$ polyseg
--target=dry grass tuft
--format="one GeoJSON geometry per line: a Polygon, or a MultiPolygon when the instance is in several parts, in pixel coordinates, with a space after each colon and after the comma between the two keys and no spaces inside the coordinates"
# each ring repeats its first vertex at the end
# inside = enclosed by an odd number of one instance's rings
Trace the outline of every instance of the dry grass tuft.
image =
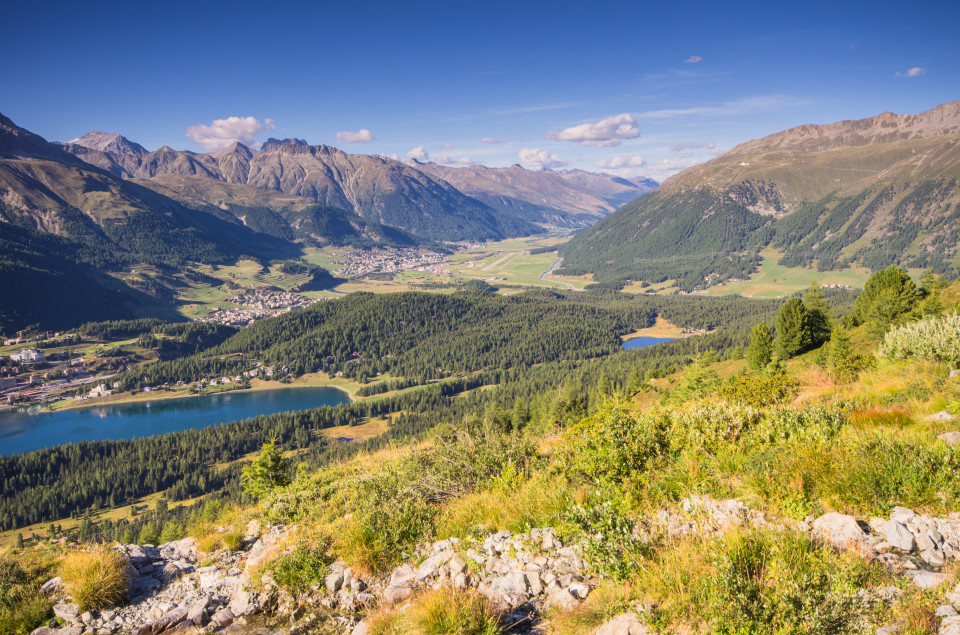
{"type": "Polygon", "coordinates": [[[127,594],[129,581],[127,571],[127,561],[122,555],[112,549],[102,548],[88,552],[71,552],[64,557],[60,565],[60,573],[69,593],[82,612],[92,609],[100,609],[113,606],[124,600],[127,594]]]}
{"type": "Polygon", "coordinates": [[[401,611],[381,612],[371,617],[371,635],[496,635],[502,631],[502,614],[492,606],[486,598],[473,590],[459,591],[447,588],[428,592],[413,599],[409,607],[401,611]]]}

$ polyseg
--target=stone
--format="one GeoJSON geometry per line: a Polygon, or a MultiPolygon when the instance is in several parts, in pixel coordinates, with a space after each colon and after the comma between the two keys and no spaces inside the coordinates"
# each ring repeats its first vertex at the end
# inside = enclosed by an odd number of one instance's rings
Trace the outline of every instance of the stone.
{"type": "Polygon", "coordinates": [[[369,622],[365,619],[359,622],[353,629],[351,632],[351,635],[371,635],[372,631],[369,622]]]}
{"type": "Polygon", "coordinates": [[[923,421],[936,422],[948,422],[954,419],[953,415],[949,412],[945,410],[924,417],[923,421]]]}
{"type": "Polygon", "coordinates": [[[944,441],[948,446],[953,447],[960,444],[960,431],[950,431],[938,435],[938,439],[944,441]]]}
{"type": "Polygon", "coordinates": [[[950,617],[958,615],[958,613],[954,607],[950,605],[942,605],[936,610],[935,615],[942,618],[945,617],[950,617]]]}
{"type": "Polygon", "coordinates": [[[235,617],[239,617],[253,614],[256,610],[255,597],[253,593],[242,588],[238,588],[232,597],[229,605],[229,609],[235,617]]]}
{"type": "Polygon", "coordinates": [[[455,577],[466,570],[466,562],[458,556],[454,556],[449,563],[450,572],[451,576],[455,577]]]}
{"type": "Polygon", "coordinates": [[[862,543],[866,536],[854,517],[837,513],[827,513],[813,522],[813,530],[827,541],[838,547],[857,547],[862,543]]]}
{"type": "Polygon", "coordinates": [[[325,577],[325,587],[329,593],[336,593],[342,587],[344,579],[342,572],[333,572],[325,577]]]}
{"type": "Polygon", "coordinates": [[[83,627],[76,625],[73,625],[60,628],[53,628],[45,626],[38,628],[31,632],[31,635],[81,635],[83,632],[83,627]]]}
{"type": "Polygon", "coordinates": [[[511,573],[504,576],[494,579],[485,593],[492,601],[508,608],[516,608],[528,600],[527,590],[527,584],[525,576],[520,573],[511,573]]]}
{"type": "Polygon", "coordinates": [[[877,629],[876,635],[894,635],[899,634],[901,630],[899,626],[895,624],[891,625],[888,625],[877,629]]]}
{"type": "Polygon", "coordinates": [[[960,378],[960,369],[951,369],[949,372],[949,378],[960,378]]]}
{"type": "Polygon", "coordinates": [[[277,529],[272,529],[261,536],[254,544],[249,551],[245,567],[245,571],[249,574],[252,570],[276,559],[280,554],[285,542],[295,529],[293,526],[277,529]]]}
{"type": "Polygon", "coordinates": [[[420,566],[415,577],[417,581],[422,581],[435,575],[440,567],[448,561],[454,554],[449,551],[445,551],[424,561],[420,566]]]}
{"type": "Polygon", "coordinates": [[[232,624],[235,617],[233,613],[230,609],[221,609],[212,615],[214,616],[210,618],[210,622],[214,624],[219,628],[223,628],[232,624]]]}
{"type": "Polygon", "coordinates": [[[915,517],[915,512],[908,508],[896,506],[891,513],[890,519],[905,524],[915,517]]]}
{"type": "Polygon", "coordinates": [[[544,591],[538,573],[534,572],[526,572],[524,575],[531,596],[538,596],[544,591]]]}
{"type": "Polygon", "coordinates": [[[588,585],[580,582],[574,582],[568,586],[568,592],[579,600],[585,600],[589,593],[590,589],[588,585]]]}
{"type": "Polygon", "coordinates": [[[602,625],[595,631],[595,635],[651,635],[653,632],[645,625],[641,623],[634,612],[625,613],[613,618],[602,625]]]}
{"type": "Polygon", "coordinates": [[[383,596],[384,602],[388,605],[396,604],[405,600],[411,596],[413,591],[413,587],[416,581],[416,573],[410,565],[403,565],[394,571],[391,577],[387,587],[384,591],[383,596]]]}
{"type": "Polygon", "coordinates": [[[917,548],[921,551],[926,551],[936,549],[937,547],[936,543],[933,540],[928,533],[917,535],[916,540],[917,548]]]}
{"type": "Polygon", "coordinates": [[[160,557],[169,560],[196,560],[197,540],[191,537],[180,540],[169,542],[159,547],[160,557]]]}
{"type": "Polygon", "coordinates": [[[941,567],[945,564],[945,560],[939,550],[933,549],[928,550],[921,551],[920,557],[928,564],[934,567],[941,567]]]}
{"type": "Polygon", "coordinates": [[[947,582],[949,578],[945,574],[926,571],[906,571],[907,575],[909,575],[916,586],[922,589],[933,589],[947,582]]]}
{"type": "Polygon", "coordinates": [[[85,611],[80,617],[80,621],[86,623],[94,622],[94,614],[90,611],[85,611]]]}
{"type": "Polygon", "coordinates": [[[207,609],[211,603],[211,599],[205,596],[190,605],[188,611],[186,619],[190,621],[194,624],[202,626],[206,624],[208,616],[207,613],[207,609]]]}
{"type": "Polygon", "coordinates": [[[67,622],[73,623],[78,621],[79,613],[79,608],[76,604],[61,602],[53,606],[54,615],[58,618],[67,622]]]}
{"type": "Polygon", "coordinates": [[[59,589],[62,585],[62,578],[58,576],[45,582],[40,588],[41,592],[46,593],[50,593],[54,592],[59,589]]]}
{"type": "Polygon", "coordinates": [[[454,577],[453,585],[455,589],[460,590],[464,590],[470,586],[470,577],[466,573],[462,572],[454,577]]]}
{"type": "Polygon", "coordinates": [[[885,523],[882,528],[888,543],[894,547],[908,553],[912,551],[916,547],[916,542],[914,536],[905,525],[895,520],[890,520],[885,523]]]}
{"type": "Polygon", "coordinates": [[[548,592],[547,599],[545,605],[547,607],[554,607],[566,611],[575,609],[579,606],[579,602],[564,588],[557,586],[553,586],[548,592]]]}

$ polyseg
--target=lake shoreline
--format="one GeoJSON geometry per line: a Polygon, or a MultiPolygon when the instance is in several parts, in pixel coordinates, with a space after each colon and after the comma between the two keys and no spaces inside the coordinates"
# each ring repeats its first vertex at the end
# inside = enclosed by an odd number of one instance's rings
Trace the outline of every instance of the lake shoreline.
{"type": "Polygon", "coordinates": [[[136,403],[144,403],[193,397],[207,397],[223,394],[239,394],[291,388],[308,388],[327,387],[339,389],[346,394],[351,404],[359,399],[352,390],[341,384],[335,379],[321,379],[317,382],[307,376],[302,376],[309,378],[304,382],[302,377],[288,384],[277,381],[270,381],[255,379],[251,380],[252,384],[249,388],[244,388],[203,393],[198,393],[185,389],[162,391],[139,392],[135,395],[130,393],[122,393],[114,398],[97,398],[76,402],[73,398],[54,402],[50,408],[40,407],[43,412],[55,412],[74,411],[111,405],[118,405],[136,403]]]}

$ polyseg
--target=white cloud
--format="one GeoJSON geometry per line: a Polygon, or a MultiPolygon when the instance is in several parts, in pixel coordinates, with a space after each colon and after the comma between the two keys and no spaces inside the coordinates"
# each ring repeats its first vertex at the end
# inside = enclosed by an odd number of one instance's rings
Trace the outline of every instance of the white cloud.
{"type": "Polygon", "coordinates": [[[631,139],[639,136],[638,125],[630,114],[621,114],[603,119],[596,123],[587,123],[565,129],[560,132],[551,131],[546,134],[548,139],[575,142],[585,146],[606,147],[620,146],[622,139],[631,139]]]}
{"type": "Polygon", "coordinates": [[[265,131],[276,129],[275,120],[268,118],[261,122],[252,116],[244,117],[231,116],[225,119],[214,120],[210,125],[200,124],[186,128],[185,135],[193,140],[207,151],[214,151],[225,148],[236,142],[240,142],[246,145],[254,145],[254,137],[265,131]]]}
{"type": "Polygon", "coordinates": [[[701,106],[679,109],[667,109],[643,112],[637,116],[641,119],[667,119],[686,116],[732,116],[773,111],[786,107],[801,105],[806,103],[802,100],[783,95],[767,95],[747,97],[714,106],[701,106]]]}
{"type": "Polygon", "coordinates": [[[445,143],[440,146],[443,149],[452,149],[456,146],[454,144],[446,143],[445,143]]]}
{"type": "Polygon", "coordinates": [[[595,166],[602,169],[613,169],[638,168],[647,166],[647,161],[641,156],[619,156],[600,160],[595,163],[595,166]]]}
{"type": "Polygon", "coordinates": [[[502,144],[506,142],[504,141],[490,137],[483,137],[481,140],[482,143],[491,144],[502,144]]]}
{"type": "Polygon", "coordinates": [[[686,63],[697,63],[702,61],[704,59],[700,56],[694,55],[685,60],[686,63]]]}
{"type": "Polygon", "coordinates": [[[519,153],[519,160],[520,164],[536,168],[550,168],[566,166],[569,163],[563,158],[544,150],[534,148],[532,149],[522,149],[519,153]]]}
{"type": "Polygon", "coordinates": [[[679,153],[684,151],[702,149],[714,150],[716,146],[712,143],[708,142],[688,142],[686,143],[673,145],[669,147],[670,151],[679,153]]]}
{"type": "Polygon", "coordinates": [[[376,140],[373,134],[367,129],[361,129],[357,132],[339,131],[335,134],[338,140],[348,143],[369,143],[376,140]]]}
{"type": "Polygon", "coordinates": [[[471,165],[475,163],[469,156],[455,157],[451,157],[444,154],[435,157],[435,161],[440,164],[457,165],[471,165]]]}
{"type": "Polygon", "coordinates": [[[422,145],[420,145],[412,149],[406,153],[407,158],[412,159],[423,162],[429,161],[429,154],[422,145]]]}
{"type": "Polygon", "coordinates": [[[903,77],[910,78],[915,77],[926,74],[926,69],[922,67],[913,67],[904,72],[897,72],[896,75],[898,77],[903,77]]]}

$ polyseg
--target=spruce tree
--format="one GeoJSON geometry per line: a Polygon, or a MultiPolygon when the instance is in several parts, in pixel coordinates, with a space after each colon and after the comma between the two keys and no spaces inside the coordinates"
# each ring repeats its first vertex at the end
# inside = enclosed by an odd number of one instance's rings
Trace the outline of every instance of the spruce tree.
{"type": "Polygon", "coordinates": [[[746,355],[750,368],[758,372],[765,368],[770,362],[772,358],[773,346],[773,341],[770,330],[766,323],[760,323],[753,327],[751,334],[751,340],[746,355]]]}
{"type": "Polygon", "coordinates": [[[801,298],[792,298],[785,303],[779,312],[776,323],[776,330],[775,351],[779,360],[787,360],[809,349],[810,345],[810,340],[807,311],[801,298]]]}
{"type": "Polygon", "coordinates": [[[803,303],[807,313],[808,332],[811,346],[816,347],[822,345],[830,339],[832,327],[832,321],[830,315],[829,306],[824,297],[822,289],[817,282],[813,281],[803,297],[803,303]]]}

